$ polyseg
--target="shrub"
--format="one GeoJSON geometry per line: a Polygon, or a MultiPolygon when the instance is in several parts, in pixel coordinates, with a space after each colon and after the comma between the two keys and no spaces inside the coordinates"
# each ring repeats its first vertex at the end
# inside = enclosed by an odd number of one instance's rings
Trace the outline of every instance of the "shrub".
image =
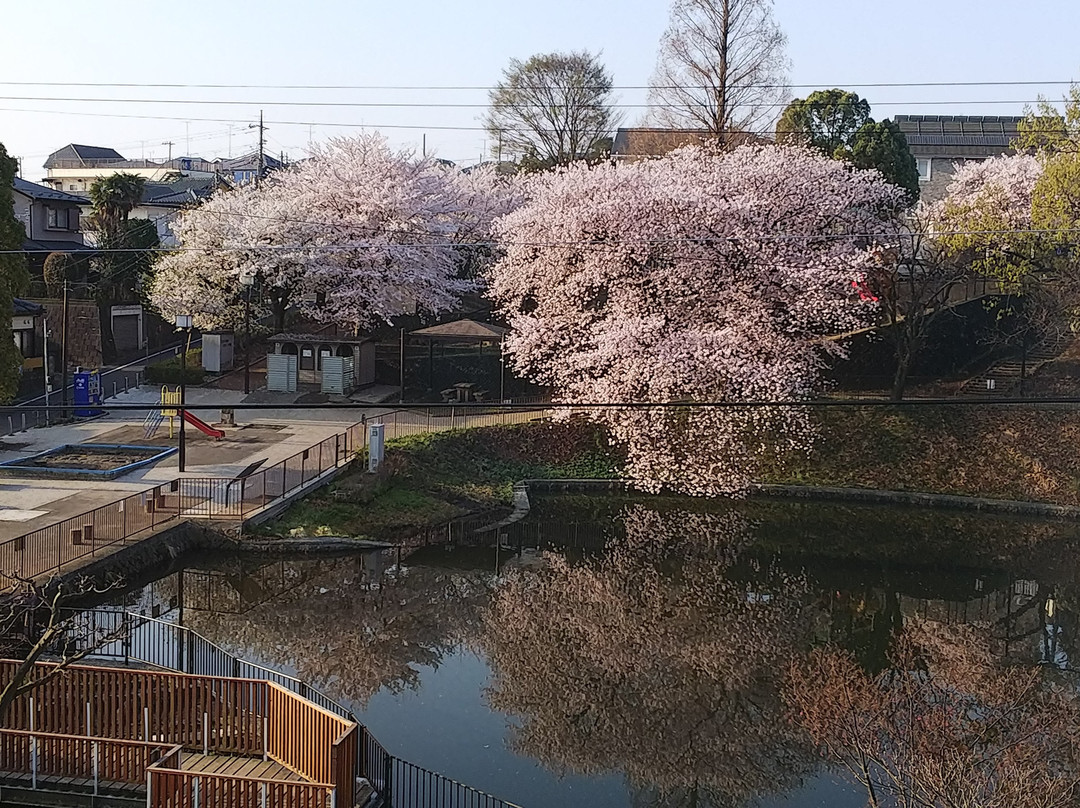
{"type": "Polygon", "coordinates": [[[61,252],[53,252],[48,255],[43,265],[43,275],[47,290],[47,294],[51,297],[60,297],[63,292],[64,282],[73,280],[75,272],[75,262],[69,254],[61,252]]]}
{"type": "MultiPolygon", "coordinates": [[[[155,384],[171,384],[176,385],[181,383],[181,357],[177,356],[147,367],[145,373],[146,383],[155,384]]],[[[202,349],[194,349],[187,352],[186,365],[184,371],[184,384],[193,385],[201,384],[205,378],[205,372],[202,366],[202,349]]]]}

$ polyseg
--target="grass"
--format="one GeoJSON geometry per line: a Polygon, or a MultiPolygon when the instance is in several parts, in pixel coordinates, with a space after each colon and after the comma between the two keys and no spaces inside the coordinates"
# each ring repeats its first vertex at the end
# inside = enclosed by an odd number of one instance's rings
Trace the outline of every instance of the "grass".
{"type": "MultiPolygon", "coordinates": [[[[765,464],[762,482],[908,491],[1080,505],[1080,411],[1023,407],[943,406],[902,408],[885,407],[823,408],[818,411],[820,439],[810,456],[796,455],[765,464]]],[[[302,500],[262,531],[271,535],[334,535],[393,539],[418,528],[443,523],[461,515],[509,506],[514,482],[524,479],[565,478],[608,479],[620,478],[625,458],[609,443],[603,431],[585,420],[453,431],[405,437],[389,442],[385,465],[377,476],[356,471],[302,500]]]]}
{"type": "Polygon", "coordinates": [[[902,408],[878,407],[822,409],[818,412],[820,439],[810,456],[793,456],[766,469],[764,482],[909,491],[1074,505],[1080,505],[1080,459],[1075,449],[1080,441],[1080,411],[1024,407],[943,406],[902,408]]]}
{"type": "Polygon", "coordinates": [[[274,522],[261,528],[265,534],[284,536],[332,535],[390,539],[425,526],[440,524],[466,514],[510,506],[514,482],[530,478],[618,478],[621,473],[623,459],[608,443],[603,431],[586,422],[573,421],[566,423],[538,422],[524,425],[461,430],[403,437],[388,442],[386,459],[378,476],[355,471],[294,505],[274,522]]]}

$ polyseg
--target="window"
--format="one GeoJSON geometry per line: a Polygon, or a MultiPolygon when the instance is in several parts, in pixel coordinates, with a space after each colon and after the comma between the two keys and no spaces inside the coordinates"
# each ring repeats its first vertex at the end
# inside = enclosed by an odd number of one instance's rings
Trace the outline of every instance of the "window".
{"type": "Polygon", "coordinates": [[[69,190],[73,191],[77,190],[77,186],[75,184],[71,184],[70,186],[69,184],[69,190]]]}
{"type": "Polygon", "coordinates": [[[926,182],[931,179],[932,171],[932,158],[917,158],[916,161],[920,182],[926,182]]]}
{"type": "Polygon", "coordinates": [[[66,229],[67,225],[67,211],[63,209],[58,209],[50,207],[47,210],[47,228],[52,229],[66,229]]]}

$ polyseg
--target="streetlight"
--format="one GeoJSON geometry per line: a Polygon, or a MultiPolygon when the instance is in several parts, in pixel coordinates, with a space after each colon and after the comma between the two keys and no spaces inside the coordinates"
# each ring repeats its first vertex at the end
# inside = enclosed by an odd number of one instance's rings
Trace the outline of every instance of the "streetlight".
{"type": "Polygon", "coordinates": [[[185,429],[186,373],[186,356],[193,320],[192,315],[175,315],[175,324],[177,329],[183,331],[185,335],[182,345],[180,372],[180,393],[179,412],[180,420],[179,443],[179,472],[183,473],[185,469],[186,454],[185,429]]]}
{"type": "Polygon", "coordinates": [[[244,364],[244,395],[250,394],[249,354],[250,336],[250,299],[256,279],[256,273],[248,268],[240,272],[240,283],[244,290],[245,310],[244,364]]]}

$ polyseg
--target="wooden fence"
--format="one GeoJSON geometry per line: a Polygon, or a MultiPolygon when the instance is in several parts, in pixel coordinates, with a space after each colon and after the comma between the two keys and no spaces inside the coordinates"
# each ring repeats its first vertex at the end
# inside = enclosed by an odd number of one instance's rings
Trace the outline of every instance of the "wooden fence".
{"type": "Polygon", "coordinates": [[[0,729],[0,772],[24,772],[35,786],[38,780],[72,778],[95,784],[123,784],[139,786],[146,785],[146,770],[180,748],[176,746],[154,742],[107,739],[94,737],[4,729],[0,729]]]}
{"type": "MultiPolygon", "coordinates": [[[[104,747],[119,782],[130,782],[136,768],[143,779],[155,762],[165,801],[153,805],[189,805],[193,803],[167,801],[190,793],[199,782],[204,792],[236,797],[240,802],[203,802],[207,805],[242,805],[250,794],[262,795],[268,788],[295,792],[298,800],[277,805],[327,805],[327,795],[334,791],[336,808],[351,808],[359,747],[357,725],[305,700],[271,682],[130,669],[71,666],[56,676],[53,663],[38,663],[30,674],[41,682],[11,706],[0,758],[8,772],[30,772],[23,751],[39,743],[49,750],[48,762],[57,775],[85,778],[91,767],[100,774],[102,747],[90,743],[121,745],[104,747]],[[184,769],[161,760],[171,746],[208,754],[262,757],[280,763],[309,782],[295,783],[265,778],[242,778],[184,769]]],[[[19,663],[0,661],[0,683],[9,682],[19,663]]],[[[33,759],[39,768],[44,759],[39,751],[33,759]]]]}
{"type": "MultiPolygon", "coordinates": [[[[169,768],[162,764],[148,768],[148,808],[195,808],[225,806],[229,808],[334,808],[343,804],[336,796],[336,789],[332,784],[308,783],[205,772],[195,772],[169,768]]],[[[352,806],[351,795],[348,805],[352,806]]]]}

